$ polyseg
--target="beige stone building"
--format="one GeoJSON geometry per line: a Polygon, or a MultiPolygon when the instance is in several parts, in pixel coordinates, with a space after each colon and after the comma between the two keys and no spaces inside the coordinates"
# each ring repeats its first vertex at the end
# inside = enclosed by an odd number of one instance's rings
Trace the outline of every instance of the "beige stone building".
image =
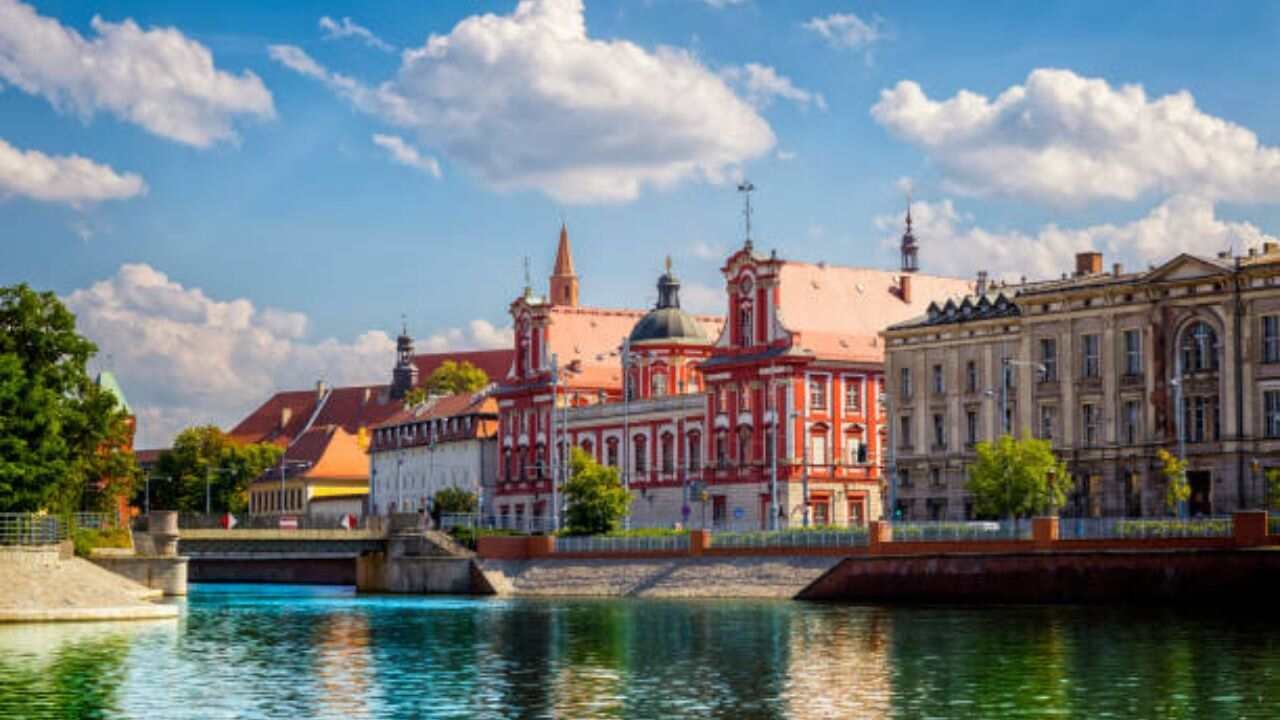
{"type": "Polygon", "coordinates": [[[1268,242],[1260,252],[1210,258],[1182,255],[1143,271],[1127,272],[1118,265],[1105,272],[1100,253],[1078,254],[1074,271],[1056,280],[993,285],[980,276],[976,294],[931,304],[925,316],[891,326],[884,332],[893,454],[898,476],[889,493],[901,514],[908,519],[958,519],[972,517],[972,506],[964,487],[975,444],[1006,432],[1048,438],[1072,471],[1065,516],[1145,516],[1166,514],[1166,485],[1155,457],[1161,447],[1177,455],[1182,437],[1188,464],[1191,514],[1220,514],[1265,502],[1264,471],[1280,464],[1280,249],[1268,242]]]}

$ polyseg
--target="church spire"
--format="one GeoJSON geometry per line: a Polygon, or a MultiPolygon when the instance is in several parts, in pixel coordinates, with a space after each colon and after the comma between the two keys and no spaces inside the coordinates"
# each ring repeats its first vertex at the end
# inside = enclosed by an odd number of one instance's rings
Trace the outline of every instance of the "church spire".
{"type": "Polygon", "coordinates": [[[907,208],[905,220],[905,229],[901,239],[900,251],[901,255],[901,272],[906,273],[913,273],[918,271],[918,245],[913,232],[910,202],[910,197],[908,196],[907,208]]]}
{"type": "Polygon", "coordinates": [[[574,307],[578,305],[578,278],[574,269],[572,253],[566,226],[562,223],[554,268],[550,280],[550,300],[552,305],[557,305],[574,307]]]}

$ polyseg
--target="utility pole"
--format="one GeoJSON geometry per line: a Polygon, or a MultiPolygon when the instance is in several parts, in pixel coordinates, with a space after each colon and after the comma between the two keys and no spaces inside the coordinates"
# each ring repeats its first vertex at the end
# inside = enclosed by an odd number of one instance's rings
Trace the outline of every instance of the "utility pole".
{"type": "Polygon", "coordinates": [[[551,470],[553,529],[558,530],[559,505],[558,500],[559,460],[556,414],[559,376],[558,354],[552,352],[551,359],[551,406],[549,414],[550,424],[550,442],[547,450],[551,453],[551,470]]]}

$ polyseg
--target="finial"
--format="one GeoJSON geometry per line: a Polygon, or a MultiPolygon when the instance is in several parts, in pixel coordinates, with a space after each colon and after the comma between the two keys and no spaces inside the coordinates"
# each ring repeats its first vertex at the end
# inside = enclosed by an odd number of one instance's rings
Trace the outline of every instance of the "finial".
{"type": "Polygon", "coordinates": [[[906,200],[907,204],[906,213],[906,222],[907,230],[910,231],[912,226],[911,206],[912,202],[911,191],[908,189],[906,193],[906,200]]]}
{"type": "Polygon", "coordinates": [[[529,256],[525,255],[523,259],[524,289],[524,294],[527,296],[531,294],[532,290],[530,268],[530,261],[529,256]]]}
{"type": "Polygon", "coordinates": [[[737,187],[738,191],[743,193],[745,206],[743,212],[745,220],[745,241],[744,245],[749,251],[752,247],[751,228],[751,220],[752,212],[750,195],[755,189],[754,185],[748,180],[744,179],[737,187]]]}
{"type": "Polygon", "coordinates": [[[402,312],[401,314],[402,326],[402,336],[408,336],[407,329],[407,318],[406,314],[402,312]]]}
{"type": "Polygon", "coordinates": [[[672,269],[672,263],[671,256],[668,254],[665,258],[665,271],[669,274],[672,269]]]}

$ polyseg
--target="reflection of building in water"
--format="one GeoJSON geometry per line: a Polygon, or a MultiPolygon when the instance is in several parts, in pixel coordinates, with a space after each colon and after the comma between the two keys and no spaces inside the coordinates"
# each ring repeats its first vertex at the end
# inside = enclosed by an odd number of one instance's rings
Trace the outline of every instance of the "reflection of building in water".
{"type": "Polygon", "coordinates": [[[889,636],[893,623],[889,612],[871,609],[833,609],[791,613],[788,632],[787,675],[783,692],[787,717],[806,718],[881,718],[890,716],[893,708],[891,666],[888,658],[889,636]]]}
{"type": "Polygon", "coordinates": [[[369,717],[369,678],[371,674],[370,631],[367,617],[359,614],[328,614],[322,620],[316,640],[315,669],[317,701],[323,711],[316,714],[349,718],[369,717]]]}

